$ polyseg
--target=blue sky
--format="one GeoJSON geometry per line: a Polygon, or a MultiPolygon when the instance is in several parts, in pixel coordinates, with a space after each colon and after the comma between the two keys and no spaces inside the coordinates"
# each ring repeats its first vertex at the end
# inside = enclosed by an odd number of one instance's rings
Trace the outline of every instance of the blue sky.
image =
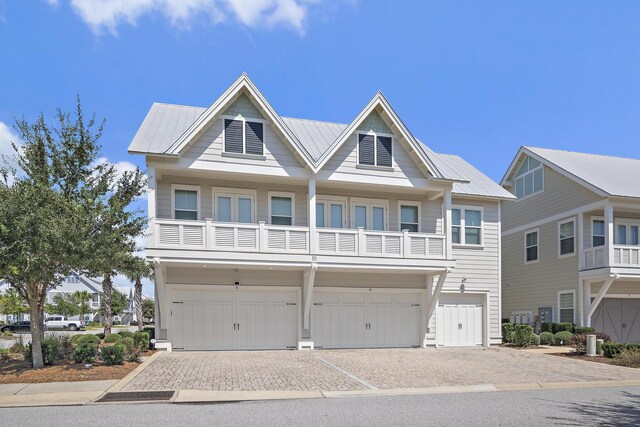
{"type": "Polygon", "coordinates": [[[378,90],[382,90],[412,132],[435,151],[459,154],[495,180],[499,180],[521,144],[640,158],[640,1],[455,1],[259,0],[41,0],[23,1],[0,0],[0,152],[6,152],[13,117],[23,115],[32,120],[42,111],[50,118],[57,107],[72,111],[76,94],[81,96],[85,110],[107,120],[102,150],[110,161],[143,166],[143,157],[127,155],[126,148],[153,101],[201,106],[208,106],[245,70],[281,115],[349,123],[378,90]]]}

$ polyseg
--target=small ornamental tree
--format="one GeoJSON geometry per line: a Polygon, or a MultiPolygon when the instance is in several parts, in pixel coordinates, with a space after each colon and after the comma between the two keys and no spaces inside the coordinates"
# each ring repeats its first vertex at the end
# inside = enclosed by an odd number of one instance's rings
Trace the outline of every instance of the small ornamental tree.
{"type": "Polygon", "coordinates": [[[70,317],[79,314],[78,307],[74,298],[72,294],[64,293],[59,293],[54,295],[52,299],[52,304],[46,304],[45,308],[48,314],[58,314],[66,317],[70,317]]]}
{"type": "Polygon", "coordinates": [[[138,323],[138,330],[142,331],[144,327],[144,319],[142,295],[142,279],[147,278],[151,278],[153,275],[153,267],[149,262],[141,258],[133,256],[127,261],[124,272],[128,279],[134,282],[134,305],[136,312],[136,319],[138,323]]]}
{"type": "Polygon", "coordinates": [[[10,289],[2,295],[0,295],[0,313],[9,315],[20,316],[18,315],[29,313],[29,307],[26,302],[24,298],[20,296],[20,294],[13,289],[10,289]]]}

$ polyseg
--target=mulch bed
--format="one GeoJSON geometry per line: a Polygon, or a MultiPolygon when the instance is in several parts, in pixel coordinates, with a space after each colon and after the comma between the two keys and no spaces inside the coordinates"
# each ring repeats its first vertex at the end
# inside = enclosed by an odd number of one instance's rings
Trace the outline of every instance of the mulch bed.
{"type": "Polygon", "coordinates": [[[594,356],[580,355],[576,353],[570,352],[568,353],[548,353],[551,355],[563,357],[572,359],[577,360],[584,360],[586,361],[600,363],[612,365],[614,360],[613,358],[609,358],[604,356],[594,356]]]}

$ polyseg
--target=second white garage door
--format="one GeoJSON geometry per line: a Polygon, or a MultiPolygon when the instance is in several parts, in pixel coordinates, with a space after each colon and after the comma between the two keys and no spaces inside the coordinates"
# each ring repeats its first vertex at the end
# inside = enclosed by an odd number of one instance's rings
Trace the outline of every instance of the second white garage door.
{"type": "Polygon", "coordinates": [[[483,344],[483,299],[482,295],[465,294],[441,294],[438,305],[436,324],[437,344],[440,346],[478,346],[483,344]]]}
{"type": "Polygon", "coordinates": [[[413,347],[419,345],[419,314],[420,310],[418,293],[383,293],[355,291],[351,292],[325,292],[317,290],[314,296],[314,302],[311,315],[311,336],[315,346],[319,348],[371,348],[394,347],[413,347]]]}
{"type": "Polygon", "coordinates": [[[297,308],[298,293],[294,291],[260,291],[244,289],[214,290],[173,290],[171,317],[171,339],[175,350],[231,350],[278,349],[295,348],[297,341],[297,308]]]}

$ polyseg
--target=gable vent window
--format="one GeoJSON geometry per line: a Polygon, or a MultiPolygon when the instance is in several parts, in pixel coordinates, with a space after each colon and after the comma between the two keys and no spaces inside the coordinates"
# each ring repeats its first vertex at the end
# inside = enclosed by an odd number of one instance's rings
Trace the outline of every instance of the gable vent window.
{"type": "Polygon", "coordinates": [[[522,198],[530,196],[543,190],[543,167],[540,162],[528,156],[518,171],[516,175],[514,187],[515,187],[515,194],[517,198],[522,198]]]}
{"type": "Polygon", "coordinates": [[[361,165],[377,166],[392,167],[392,138],[388,136],[382,136],[374,134],[358,134],[358,163],[361,165]]]}
{"type": "Polygon", "coordinates": [[[264,123],[233,119],[224,119],[224,151],[228,153],[232,153],[258,155],[263,155],[264,149],[264,123]]]}

